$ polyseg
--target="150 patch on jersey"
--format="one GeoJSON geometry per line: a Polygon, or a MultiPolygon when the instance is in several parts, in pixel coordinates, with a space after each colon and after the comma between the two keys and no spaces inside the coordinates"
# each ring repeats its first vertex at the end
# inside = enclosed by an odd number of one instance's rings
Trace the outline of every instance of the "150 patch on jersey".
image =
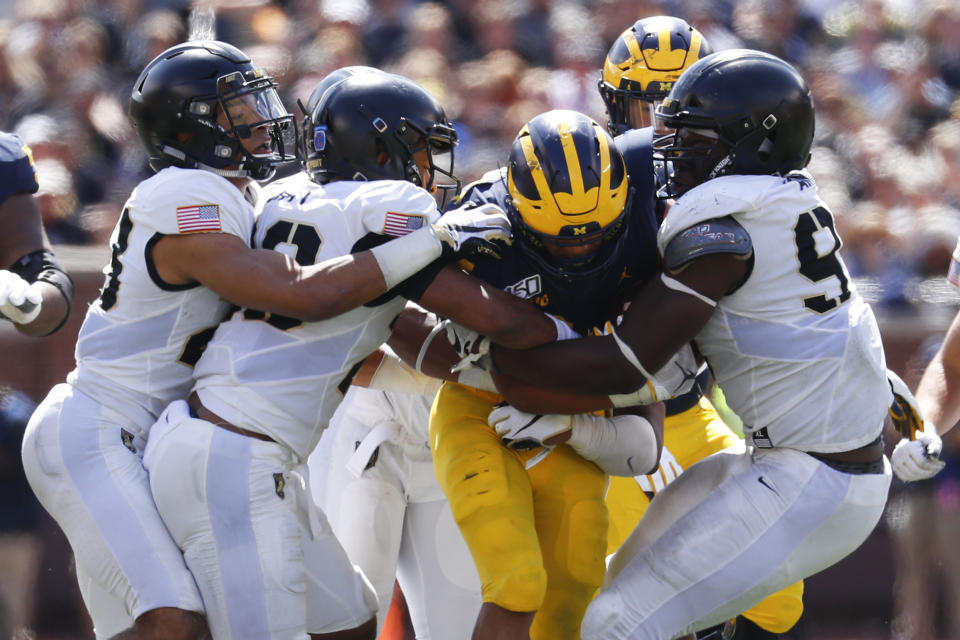
{"type": "Polygon", "coordinates": [[[177,207],[176,214],[178,229],[179,233],[183,234],[201,232],[217,232],[222,231],[218,204],[206,204],[177,207]]]}

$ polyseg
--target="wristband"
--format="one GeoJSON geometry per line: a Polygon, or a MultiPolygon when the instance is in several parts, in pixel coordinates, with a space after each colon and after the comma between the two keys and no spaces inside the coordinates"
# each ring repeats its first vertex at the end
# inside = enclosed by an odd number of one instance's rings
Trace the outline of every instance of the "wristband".
{"type": "Polygon", "coordinates": [[[441,256],[443,244],[436,235],[432,227],[427,227],[392,240],[370,249],[379,266],[388,290],[392,289],[397,285],[413,275],[441,256]]]}

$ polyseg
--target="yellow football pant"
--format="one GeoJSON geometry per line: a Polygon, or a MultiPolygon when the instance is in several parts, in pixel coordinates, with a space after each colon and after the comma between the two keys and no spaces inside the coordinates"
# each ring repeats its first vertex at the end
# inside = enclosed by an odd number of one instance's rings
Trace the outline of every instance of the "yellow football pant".
{"type": "Polygon", "coordinates": [[[503,446],[498,435],[487,423],[488,414],[501,397],[447,381],[436,397],[430,417],[430,437],[436,475],[476,564],[482,584],[483,601],[494,603],[508,610],[522,612],[537,611],[531,629],[531,639],[577,640],[584,611],[604,578],[608,519],[604,502],[607,480],[603,471],[562,444],[529,470],[524,464],[540,450],[519,453],[503,446]]]}
{"type": "MultiPolygon", "coordinates": [[[[720,418],[710,403],[702,397],[699,404],[684,412],[666,418],[664,430],[664,447],[659,468],[650,476],[624,477],[611,477],[606,498],[610,521],[608,537],[608,554],[616,551],[640,520],[652,496],[674,479],[685,469],[701,459],[736,443],[740,439],[720,418]]],[[[764,629],[773,633],[784,633],[798,621],[803,611],[803,582],[801,581],[771,595],[742,615],[764,629]]]]}

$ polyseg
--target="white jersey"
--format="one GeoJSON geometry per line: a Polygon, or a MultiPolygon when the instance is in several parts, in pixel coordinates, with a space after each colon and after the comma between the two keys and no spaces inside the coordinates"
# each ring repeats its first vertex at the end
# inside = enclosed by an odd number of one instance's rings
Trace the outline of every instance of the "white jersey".
{"type": "Polygon", "coordinates": [[[230,305],[209,289],[197,283],[189,285],[169,285],[159,278],[150,253],[155,242],[165,235],[207,232],[230,233],[249,243],[254,226],[254,209],[238,188],[224,178],[207,171],[169,167],[141,183],[128,198],[111,238],[112,258],[103,270],[106,279],[98,299],[89,308],[76,344],[76,368],[67,380],[103,405],[112,407],[131,421],[126,427],[146,438],[146,431],[169,402],[186,396],[192,383],[193,367],[208,336],[229,311],[230,305]]]}
{"type": "MultiPolygon", "coordinates": [[[[205,407],[235,425],[268,435],[291,448],[303,461],[312,451],[347,389],[355,367],[389,337],[390,325],[407,301],[398,296],[376,306],[362,306],[325,321],[306,323],[241,309],[219,327],[196,368],[196,389],[205,407]]],[[[278,251],[294,257],[302,264],[311,264],[350,254],[358,241],[369,233],[362,222],[365,213],[376,210],[423,217],[431,223],[440,215],[430,193],[405,181],[335,182],[320,187],[302,173],[271,184],[264,193],[265,206],[258,220],[254,246],[278,251]]]]}
{"type": "Polygon", "coordinates": [[[879,435],[891,400],[882,345],[874,314],[859,295],[838,253],[841,244],[830,212],[818,196],[815,184],[806,172],[796,172],[785,178],[774,176],[727,176],[708,181],[683,195],[667,215],[658,237],[661,254],[676,235],[700,222],[730,215],[750,234],[755,261],[747,281],[731,295],[724,296],[696,339],[731,407],[743,420],[744,428],[758,446],[782,446],[817,452],[845,451],[866,445],[879,435]]]}

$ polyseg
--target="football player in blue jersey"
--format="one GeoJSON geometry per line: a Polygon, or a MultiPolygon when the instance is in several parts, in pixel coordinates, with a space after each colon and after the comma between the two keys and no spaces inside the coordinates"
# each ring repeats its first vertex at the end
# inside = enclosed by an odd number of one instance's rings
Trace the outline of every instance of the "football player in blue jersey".
{"type": "Polygon", "coordinates": [[[9,320],[22,333],[33,336],[49,335],[63,326],[69,315],[73,293],[73,283],[56,259],[42,227],[40,213],[33,196],[39,188],[31,151],[18,136],[0,131],[0,222],[3,226],[3,232],[0,236],[0,317],[9,320]]]}
{"type": "MultiPolygon", "coordinates": [[[[488,425],[488,415],[503,398],[494,393],[447,381],[438,394],[431,414],[430,433],[435,471],[478,568],[484,600],[472,638],[577,638],[584,610],[603,579],[608,517],[603,500],[607,482],[602,460],[594,464],[578,446],[576,429],[568,443],[546,448],[528,445],[519,435],[505,446],[500,432],[488,425]]],[[[565,320],[580,335],[617,321],[625,297],[656,273],[660,262],[655,248],[657,221],[653,207],[650,145],[628,151],[635,160],[645,152],[645,162],[637,161],[640,171],[634,175],[611,136],[590,118],[577,112],[557,110],[538,115],[524,126],[513,143],[507,168],[485,174],[478,182],[468,185],[457,203],[494,203],[508,212],[517,241],[498,261],[479,256],[462,265],[472,274],[565,320]]],[[[612,437],[624,438],[621,449],[637,449],[631,474],[648,472],[656,466],[660,448],[661,405],[657,404],[615,417],[589,416],[612,437]]]]}

